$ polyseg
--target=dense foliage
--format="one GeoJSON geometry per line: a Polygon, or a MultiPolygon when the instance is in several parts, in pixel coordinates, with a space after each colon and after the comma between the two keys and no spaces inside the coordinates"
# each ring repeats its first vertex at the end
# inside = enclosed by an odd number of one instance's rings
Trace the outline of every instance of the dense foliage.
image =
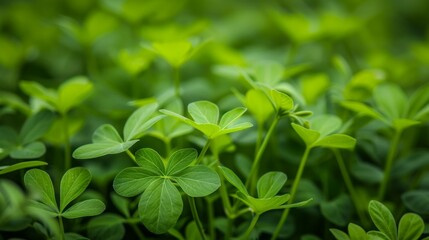
{"type": "Polygon", "coordinates": [[[126,0],[17,0],[0,2],[0,239],[235,239],[352,239],[421,239],[429,235],[429,61],[429,2],[424,0],[397,1],[379,0],[310,1],[126,0]]]}

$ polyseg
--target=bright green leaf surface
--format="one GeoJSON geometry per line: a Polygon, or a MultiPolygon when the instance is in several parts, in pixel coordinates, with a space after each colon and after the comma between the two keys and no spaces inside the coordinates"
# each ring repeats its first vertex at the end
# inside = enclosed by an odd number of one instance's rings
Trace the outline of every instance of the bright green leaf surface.
{"type": "Polygon", "coordinates": [[[123,152],[127,150],[137,142],[140,140],[131,140],[133,141],[129,141],[122,143],[111,142],[86,144],[86,145],[81,146],[74,151],[73,153],[73,157],[77,159],[88,159],[95,158],[111,154],[117,154],[123,152]]]}
{"type": "Polygon", "coordinates": [[[146,170],[151,172],[155,175],[164,175],[165,171],[165,167],[161,157],[155,150],[148,148],[141,148],[143,149],[138,150],[135,155],[137,163],[146,170]]]}
{"type": "Polygon", "coordinates": [[[270,94],[274,104],[279,112],[282,114],[285,112],[289,111],[293,108],[294,104],[293,99],[286,94],[284,93],[273,89],[273,90],[270,91],[270,94]]]}
{"type": "Polygon", "coordinates": [[[305,143],[307,147],[311,147],[313,143],[317,141],[319,139],[320,135],[320,133],[314,130],[308,129],[301,126],[297,124],[293,123],[292,122],[292,126],[293,128],[305,143]]]}
{"type": "Polygon", "coordinates": [[[196,101],[198,102],[193,102],[188,105],[188,111],[191,116],[196,123],[203,124],[209,123],[217,125],[218,124],[219,116],[219,110],[216,104],[213,103],[208,101],[196,101]]]}
{"type": "Polygon", "coordinates": [[[188,166],[196,159],[198,154],[196,150],[194,149],[188,148],[186,149],[182,149],[175,152],[169,158],[166,170],[166,174],[169,176],[174,175],[179,172],[186,168],[188,166]]]}
{"type": "Polygon", "coordinates": [[[353,223],[350,223],[348,226],[348,230],[351,240],[367,240],[367,235],[364,229],[361,227],[353,223]]]}
{"type": "Polygon", "coordinates": [[[201,197],[206,196],[212,193],[218,189],[221,185],[219,176],[215,171],[205,166],[191,166],[180,172],[175,175],[174,178],[182,189],[186,194],[192,197],[201,197]]]}
{"type": "Polygon", "coordinates": [[[183,204],[180,193],[170,180],[166,179],[159,179],[152,182],[145,191],[142,196],[139,203],[139,212],[143,223],[148,230],[154,233],[159,234],[166,232],[175,225],[183,209],[183,204]]]}
{"type": "Polygon", "coordinates": [[[341,119],[338,117],[334,115],[320,115],[315,117],[314,117],[311,122],[311,129],[312,129],[320,133],[321,137],[327,136],[328,135],[334,132],[340,128],[342,123],[341,119]]]}
{"type": "Polygon", "coordinates": [[[384,122],[386,122],[385,118],[379,113],[372,108],[362,103],[353,101],[344,101],[340,104],[344,107],[359,114],[360,115],[365,115],[371,117],[371,118],[380,120],[384,122]]]}
{"type": "Polygon", "coordinates": [[[262,90],[256,89],[251,89],[246,93],[245,100],[246,105],[249,110],[255,118],[259,124],[262,124],[268,120],[272,114],[273,114],[274,110],[270,101],[266,95],[262,90]]]}
{"type": "Polygon", "coordinates": [[[130,141],[128,140],[139,138],[147,130],[154,124],[165,116],[158,116],[152,117],[153,113],[157,110],[159,104],[155,103],[151,103],[138,109],[130,116],[125,124],[124,129],[124,137],[125,141],[130,141]]]}
{"type": "Polygon", "coordinates": [[[388,237],[385,233],[378,231],[369,231],[367,234],[368,240],[390,240],[392,239],[388,237]]]}
{"type": "Polygon", "coordinates": [[[219,121],[219,126],[223,129],[228,128],[236,121],[245,113],[247,109],[242,107],[238,107],[227,112],[222,116],[220,122],[219,121]]]}
{"type": "Polygon", "coordinates": [[[102,125],[96,129],[92,136],[92,141],[95,143],[105,143],[110,142],[119,143],[123,142],[123,141],[116,129],[111,125],[109,124],[106,124],[102,125]]]}
{"type": "Polygon", "coordinates": [[[22,169],[35,167],[40,166],[49,165],[45,162],[41,161],[24,161],[26,162],[22,162],[11,165],[1,169],[0,171],[0,175],[15,171],[22,169]]]}
{"type": "Polygon", "coordinates": [[[400,220],[399,224],[398,233],[398,239],[401,240],[417,240],[424,231],[425,227],[424,223],[422,219],[419,215],[412,213],[405,213],[400,220]]]}
{"type": "Polygon", "coordinates": [[[81,167],[77,167],[68,170],[63,176],[61,180],[60,187],[60,211],[63,211],[68,204],[82,194],[85,190],[89,184],[91,180],[91,175],[89,171],[85,168],[81,167]]]}
{"type": "Polygon", "coordinates": [[[157,53],[165,59],[169,64],[175,68],[179,67],[187,60],[191,53],[192,45],[190,42],[186,41],[179,41],[175,42],[157,42],[153,43],[153,47],[157,53]]]}
{"type": "Polygon", "coordinates": [[[260,82],[268,84],[272,86],[281,80],[283,76],[284,69],[282,65],[276,62],[272,61],[263,61],[258,63],[253,66],[253,68],[254,74],[257,81],[260,82]]]}
{"type": "Polygon", "coordinates": [[[349,149],[353,149],[356,143],[356,139],[353,138],[347,135],[341,134],[331,134],[333,135],[326,136],[316,141],[313,145],[313,146],[317,146],[329,148],[349,149]]]}
{"type": "Polygon", "coordinates": [[[382,84],[375,88],[373,96],[377,106],[380,110],[387,118],[391,120],[403,117],[406,111],[408,101],[404,93],[398,85],[388,84],[382,84]]]}
{"type": "Polygon", "coordinates": [[[397,239],[397,229],[395,219],[394,219],[392,214],[388,208],[378,201],[373,200],[369,202],[368,210],[372,220],[377,228],[391,239],[397,239]]]}
{"type": "Polygon", "coordinates": [[[350,238],[347,234],[340,230],[336,229],[330,229],[330,231],[334,236],[336,240],[350,240],[350,238]]]}
{"type": "Polygon", "coordinates": [[[155,173],[149,171],[141,167],[131,167],[123,170],[116,176],[113,183],[113,187],[116,192],[122,196],[128,197],[132,197],[142,193],[152,182],[159,178],[159,176],[154,176],[155,173]]]}
{"type": "Polygon", "coordinates": [[[70,207],[65,211],[61,214],[64,218],[71,219],[79,218],[82,217],[95,216],[101,214],[105,209],[106,208],[103,202],[97,199],[89,199],[75,204],[70,207]]]}
{"type": "Polygon", "coordinates": [[[226,167],[222,167],[222,165],[220,168],[224,176],[227,180],[229,182],[241,192],[247,195],[248,195],[247,189],[246,188],[243,183],[237,175],[230,169],[226,167]]]}
{"type": "Polygon", "coordinates": [[[73,107],[77,106],[82,102],[91,94],[93,87],[92,83],[84,76],[78,76],[68,80],[61,85],[58,90],[58,100],[57,104],[59,112],[65,113],[69,111],[73,107]]]}
{"type": "Polygon", "coordinates": [[[24,176],[24,181],[26,188],[30,191],[35,191],[32,193],[37,194],[36,196],[40,201],[48,206],[53,210],[58,212],[58,208],[56,202],[54,188],[50,176],[44,171],[37,169],[28,170],[24,176]]]}
{"type": "Polygon", "coordinates": [[[281,189],[286,182],[287,180],[287,175],[281,172],[269,172],[260,177],[260,178],[257,183],[257,187],[258,197],[261,198],[267,198],[274,197],[281,189]]]}

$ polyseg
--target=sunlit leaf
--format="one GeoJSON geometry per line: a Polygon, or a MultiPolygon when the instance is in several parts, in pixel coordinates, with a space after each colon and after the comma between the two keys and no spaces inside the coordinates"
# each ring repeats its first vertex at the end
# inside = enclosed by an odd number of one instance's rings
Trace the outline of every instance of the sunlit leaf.
{"type": "Polygon", "coordinates": [[[287,175],[281,172],[269,172],[260,177],[257,183],[257,187],[258,197],[261,198],[267,198],[274,197],[281,189],[286,182],[287,180],[287,175]]]}
{"type": "Polygon", "coordinates": [[[221,185],[219,176],[215,171],[211,169],[206,166],[191,166],[180,172],[175,175],[173,179],[175,180],[186,194],[192,197],[201,197],[206,196],[212,193],[218,189],[221,185]]]}
{"type": "Polygon", "coordinates": [[[220,167],[221,170],[224,176],[228,182],[229,182],[241,192],[248,195],[247,189],[246,188],[243,183],[237,175],[230,169],[226,167],[220,167]]]}
{"type": "Polygon", "coordinates": [[[390,239],[397,239],[397,228],[395,220],[392,214],[388,208],[378,201],[373,200],[369,202],[368,210],[372,220],[377,228],[383,233],[387,235],[390,239]]]}
{"type": "Polygon", "coordinates": [[[162,118],[164,117],[163,115],[157,116],[152,117],[153,113],[157,110],[159,104],[155,103],[151,103],[138,109],[130,116],[125,124],[124,129],[124,137],[125,141],[127,141],[141,137],[144,133],[147,130],[154,124],[162,118]]]}
{"type": "Polygon", "coordinates": [[[175,152],[170,156],[168,162],[166,170],[166,174],[170,176],[180,172],[181,171],[190,165],[197,157],[197,151],[194,149],[189,148],[185,149],[182,149],[175,152]]]}
{"type": "Polygon", "coordinates": [[[41,161],[24,161],[26,162],[22,162],[11,165],[6,167],[2,167],[0,171],[0,175],[8,173],[22,169],[36,167],[41,166],[48,165],[48,163],[41,161]]]}
{"type": "Polygon", "coordinates": [[[143,148],[139,150],[135,153],[136,161],[140,167],[142,167],[146,170],[150,172],[154,175],[164,175],[165,171],[165,167],[162,159],[160,155],[155,150],[148,148],[143,148]]]}
{"type": "Polygon", "coordinates": [[[152,182],[145,191],[142,196],[139,203],[139,211],[140,217],[143,223],[148,230],[154,233],[159,234],[166,232],[175,225],[183,209],[183,203],[179,192],[176,187],[172,184],[170,180],[161,178],[152,182]]]}
{"type": "Polygon", "coordinates": [[[77,167],[68,170],[63,176],[61,180],[60,189],[60,211],[63,211],[68,204],[82,194],[85,190],[89,184],[91,180],[91,175],[89,171],[85,168],[81,167],[77,167]]]}
{"type": "Polygon", "coordinates": [[[154,176],[154,173],[147,170],[141,167],[131,167],[123,170],[116,176],[113,183],[113,187],[116,192],[122,196],[128,197],[132,197],[140,194],[154,181],[160,177],[158,176],[154,176]]]}
{"type": "Polygon", "coordinates": [[[417,240],[424,231],[425,227],[424,223],[422,219],[419,215],[412,213],[405,213],[401,218],[399,223],[398,232],[398,239],[405,240],[417,240]]]}

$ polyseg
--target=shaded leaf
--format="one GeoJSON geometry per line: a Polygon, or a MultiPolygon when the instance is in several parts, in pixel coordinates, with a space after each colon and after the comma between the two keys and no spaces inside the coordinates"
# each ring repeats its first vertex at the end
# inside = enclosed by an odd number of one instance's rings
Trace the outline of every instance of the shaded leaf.
{"type": "Polygon", "coordinates": [[[350,238],[347,234],[342,231],[337,229],[331,229],[333,228],[329,229],[332,234],[334,235],[335,239],[340,240],[350,240],[350,238]]]}
{"type": "Polygon", "coordinates": [[[31,169],[25,173],[24,178],[24,182],[27,189],[37,195],[36,196],[40,201],[50,207],[53,211],[58,212],[58,208],[56,202],[54,188],[50,176],[44,171],[37,169],[31,169]]]}
{"type": "Polygon", "coordinates": [[[70,219],[81,218],[79,217],[95,216],[101,214],[105,209],[106,208],[103,202],[97,199],[90,199],[88,200],[82,201],[77,203],[73,205],[61,214],[64,218],[70,219]]]}
{"type": "Polygon", "coordinates": [[[24,161],[26,162],[22,162],[11,165],[10,166],[2,167],[0,171],[0,175],[15,171],[22,169],[36,167],[41,166],[48,165],[48,163],[41,161],[24,161]]]}
{"type": "Polygon", "coordinates": [[[38,158],[44,155],[46,151],[45,145],[41,142],[33,142],[23,146],[19,146],[10,152],[10,156],[13,158],[18,159],[31,159],[38,158]]]}
{"type": "Polygon", "coordinates": [[[124,219],[117,215],[113,214],[105,214],[100,216],[93,218],[91,220],[88,224],[88,236],[90,239],[101,240],[120,240],[124,238],[125,232],[125,228],[123,225],[124,219]]]}
{"type": "Polygon", "coordinates": [[[43,136],[49,129],[53,123],[55,116],[52,112],[48,111],[40,111],[26,120],[26,121],[21,129],[19,136],[23,145],[27,144],[36,140],[43,136]]]}
{"type": "Polygon", "coordinates": [[[417,213],[422,214],[429,214],[429,191],[421,190],[412,190],[414,191],[409,191],[403,194],[401,197],[404,204],[407,208],[417,213]]]}
{"type": "Polygon", "coordinates": [[[346,226],[350,221],[352,216],[352,212],[351,209],[353,209],[353,205],[350,198],[346,195],[340,195],[340,196],[333,200],[328,202],[324,201],[320,204],[322,214],[327,220],[339,226],[346,226]]]}

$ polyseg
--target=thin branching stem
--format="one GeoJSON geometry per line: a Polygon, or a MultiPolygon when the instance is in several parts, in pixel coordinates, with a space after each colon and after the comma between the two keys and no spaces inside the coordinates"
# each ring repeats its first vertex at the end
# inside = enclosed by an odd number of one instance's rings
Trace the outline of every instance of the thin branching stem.
{"type": "Polygon", "coordinates": [[[378,197],[379,201],[382,201],[385,195],[390,178],[391,170],[393,163],[394,158],[397,150],[400,139],[400,138],[402,131],[398,130],[396,130],[394,134],[393,140],[392,140],[387,157],[385,163],[384,175],[383,176],[382,182],[379,189],[378,197]]]}
{"type": "Polygon", "coordinates": [[[340,152],[336,149],[333,150],[335,156],[341,173],[348,191],[354,204],[356,211],[361,222],[366,224],[368,221],[362,211],[360,210],[359,205],[359,199],[354,187],[353,183],[348,172],[342,156],[340,152]]]}
{"type": "Polygon", "coordinates": [[[145,239],[143,234],[140,229],[137,225],[136,223],[131,223],[133,224],[130,224],[132,228],[138,237],[138,239],[142,240],[145,239]]]}
{"type": "Polygon", "coordinates": [[[202,240],[206,240],[206,238],[203,227],[201,220],[199,218],[198,212],[196,207],[195,200],[193,197],[188,196],[188,198],[192,215],[196,224],[202,240]]]}
{"type": "Polygon", "coordinates": [[[240,239],[249,239],[250,235],[254,228],[255,227],[260,215],[258,214],[256,214],[252,219],[252,220],[249,226],[246,231],[240,239]]]}
{"type": "Polygon", "coordinates": [[[64,162],[65,160],[64,167],[64,171],[66,171],[71,168],[71,146],[69,133],[68,118],[66,113],[64,113],[63,115],[62,113],[63,127],[64,145],[64,162]]]}
{"type": "Polygon", "coordinates": [[[136,163],[137,163],[136,160],[136,158],[134,154],[132,154],[130,150],[126,150],[127,155],[136,163]]]}
{"type": "MultiPolygon", "coordinates": [[[[291,189],[290,196],[289,204],[292,204],[294,201],[298,187],[300,181],[306,164],[311,147],[306,147],[303,155],[294,181],[291,189]]],[[[283,212],[280,220],[272,236],[271,240],[275,240],[278,236],[288,216],[290,209],[291,208],[286,208],[283,212]]]]}
{"type": "Polygon", "coordinates": [[[60,230],[60,240],[64,240],[65,238],[65,233],[63,221],[61,216],[59,216],[58,219],[60,230]]]}
{"type": "Polygon", "coordinates": [[[206,143],[203,148],[198,157],[196,161],[196,165],[200,164],[202,161],[206,153],[210,146],[211,142],[211,141],[209,138],[206,142],[206,143]]]}
{"type": "Polygon", "coordinates": [[[254,193],[254,190],[257,178],[260,161],[268,143],[273,133],[277,126],[280,119],[277,115],[272,122],[270,127],[259,149],[258,150],[254,160],[252,164],[251,170],[249,174],[249,176],[246,182],[246,186],[249,190],[251,194],[254,193]]]}

